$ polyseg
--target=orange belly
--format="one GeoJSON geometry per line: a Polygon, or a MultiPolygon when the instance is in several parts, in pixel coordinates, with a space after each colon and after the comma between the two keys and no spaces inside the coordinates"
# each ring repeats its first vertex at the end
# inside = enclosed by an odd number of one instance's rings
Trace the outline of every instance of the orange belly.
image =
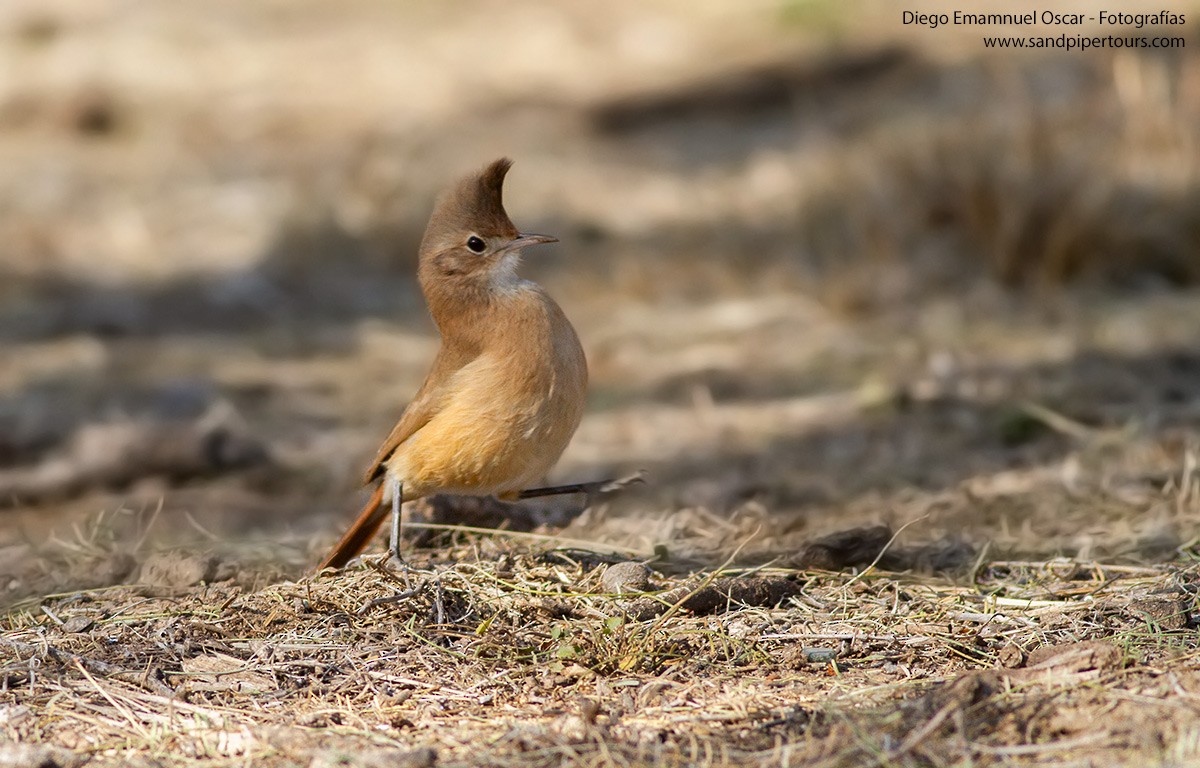
{"type": "Polygon", "coordinates": [[[401,482],[406,500],[439,492],[481,495],[497,494],[524,489],[540,481],[559,459],[579,423],[583,408],[585,381],[565,370],[546,377],[546,385],[520,391],[505,391],[503,370],[477,370],[465,372],[462,386],[457,387],[437,414],[398,448],[386,464],[388,479],[401,482]]]}

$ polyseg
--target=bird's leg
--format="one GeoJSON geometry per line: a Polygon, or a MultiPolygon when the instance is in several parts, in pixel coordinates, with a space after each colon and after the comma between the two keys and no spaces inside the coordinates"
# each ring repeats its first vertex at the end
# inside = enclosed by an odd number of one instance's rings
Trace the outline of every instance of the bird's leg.
{"type": "Polygon", "coordinates": [[[391,499],[392,505],[390,539],[390,553],[389,564],[401,571],[407,584],[411,591],[411,584],[408,577],[410,568],[401,553],[401,540],[402,524],[401,509],[403,498],[403,483],[397,477],[390,480],[392,487],[391,499]]]}
{"type": "Polygon", "coordinates": [[[577,493],[589,493],[598,491],[613,482],[612,480],[601,481],[528,489],[520,491],[517,498],[521,500],[557,495],[565,495],[577,493]]]}
{"type": "Polygon", "coordinates": [[[392,479],[391,498],[392,506],[390,540],[390,550],[392,557],[399,561],[404,562],[400,551],[401,543],[401,530],[402,520],[401,515],[402,495],[403,483],[397,479],[392,479]]]}
{"type": "Polygon", "coordinates": [[[585,493],[591,498],[596,495],[617,491],[636,483],[644,482],[644,472],[639,472],[623,478],[540,488],[523,490],[518,495],[517,499],[527,499],[555,495],[563,495],[575,493],[585,493]]]}
{"type": "Polygon", "coordinates": [[[421,584],[414,588],[410,574],[413,570],[403,558],[400,552],[401,522],[401,507],[403,500],[403,483],[398,479],[388,477],[384,482],[390,485],[392,506],[389,557],[386,563],[363,559],[365,563],[389,580],[398,584],[403,579],[404,591],[385,597],[368,600],[359,608],[358,613],[362,615],[378,606],[400,602],[414,596],[426,586],[421,584]],[[392,571],[399,571],[399,579],[392,571]]]}

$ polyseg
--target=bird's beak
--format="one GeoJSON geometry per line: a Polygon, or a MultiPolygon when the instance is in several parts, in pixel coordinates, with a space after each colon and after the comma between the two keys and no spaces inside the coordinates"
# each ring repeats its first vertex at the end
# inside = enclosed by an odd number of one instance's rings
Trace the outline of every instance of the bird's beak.
{"type": "Polygon", "coordinates": [[[558,238],[549,235],[537,234],[521,233],[505,247],[505,251],[513,251],[521,249],[527,246],[541,244],[558,242],[558,238]]]}

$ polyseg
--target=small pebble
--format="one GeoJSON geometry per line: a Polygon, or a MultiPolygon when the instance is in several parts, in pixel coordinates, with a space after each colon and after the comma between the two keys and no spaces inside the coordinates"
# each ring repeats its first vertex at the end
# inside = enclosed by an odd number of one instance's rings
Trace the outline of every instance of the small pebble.
{"type": "Polygon", "coordinates": [[[836,659],[837,653],[834,649],[826,648],[812,647],[803,649],[803,653],[806,661],[813,663],[826,663],[836,659]]]}
{"type": "Polygon", "coordinates": [[[205,582],[211,582],[219,564],[217,558],[210,556],[193,556],[176,553],[163,553],[150,556],[142,565],[138,579],[141,584],[159,587],[180,588],[195,586],[205,582]]]}
{"type": "Polygon", "coordinates": [[[67,633],[80,633],[89,631],[95,624],[94,620],[86,616],[80,615],[76,615],[66,620],[62,626],[62,630],[67,633]]]}
{"type": "Polygon", "coordinates": [[[622,594],[627,593],[644,592],[650,590],[649,569],[643,563],[628,561],[610,565],[605,571],[601,578],[602,585],[607,592],[622,594]]]}

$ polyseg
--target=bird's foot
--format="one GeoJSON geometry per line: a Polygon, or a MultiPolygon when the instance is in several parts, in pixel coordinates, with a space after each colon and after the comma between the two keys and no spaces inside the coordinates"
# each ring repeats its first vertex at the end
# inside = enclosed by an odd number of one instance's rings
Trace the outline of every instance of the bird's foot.
{"type": "Polygon", "coordinates": [[[361,615],[378,606],[401,602],[417,595],[424,589],[425,583],[421,582],[414,586],[413,577],[419,572],[395,553],[391,553],[386,560],[379,560],[363,558],[363,562],[390,581],[403,589],[391,595],[366,601],[357,612],[361,615]]]}

